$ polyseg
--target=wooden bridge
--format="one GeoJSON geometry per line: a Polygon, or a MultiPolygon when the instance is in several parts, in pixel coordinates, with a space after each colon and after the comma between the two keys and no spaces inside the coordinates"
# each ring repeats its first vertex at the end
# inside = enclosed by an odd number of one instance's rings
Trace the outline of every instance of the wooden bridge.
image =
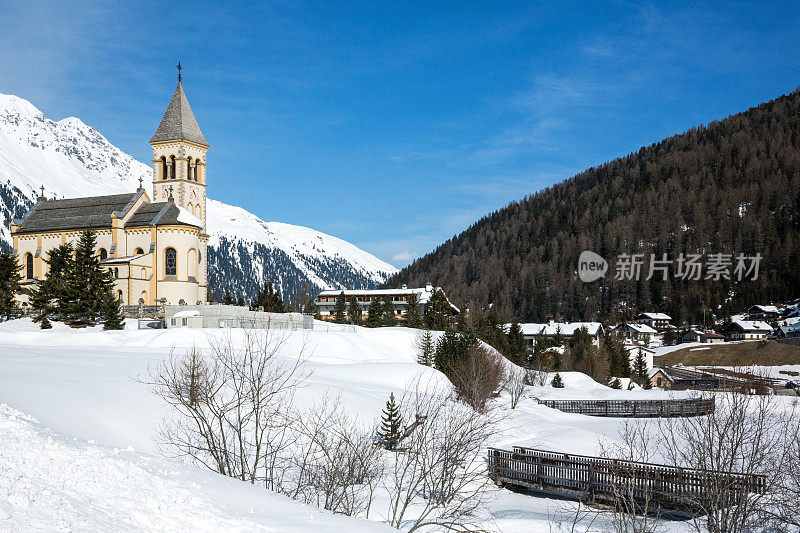
{"type": "Polygon", "coordinates": [[[711,398],[668,399],[660,400],[545,400],[537,399],[539,404],[566,412],[592,416],[609,417],[686,417],[707,415],[715,411],[715,399],[711,398]]]}
{"type": "Polygon", "coordinates": [[[687,514],[697,513],[707,501],[713,486],[717,498],[721,494],[732,502],[750,493],[764,494],[766,487],[766,476],[720,473],[710,471],[570,454],[514,446],[513,451],[490,448],[488,456],[488,474],[496,483],[515,486],[541,493],[596,503],[620,506],[623,499],[625,508],[633,507],[650,513],[663,510],[687,514]]]}

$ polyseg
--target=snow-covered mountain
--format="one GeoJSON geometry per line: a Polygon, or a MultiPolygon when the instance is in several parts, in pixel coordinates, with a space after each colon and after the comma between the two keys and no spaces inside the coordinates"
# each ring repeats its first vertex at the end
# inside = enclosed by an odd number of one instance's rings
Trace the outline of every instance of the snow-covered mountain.
{"type": "MultiPolygon", "coordinates": [[[[0,245],[10,246],[10,220],[22,215],[31,207],[43,184],[46,196],[71,197],[128,192],[137,189],[140,177],[147,188],[152,178],[152,168],[134,159],[114,146],[98,132],[75,117],[52,121],[27,100],[14,96],[0,94],[0,245]]],[[[296,300],[304,294],[313,294],[322,288],[351,286],[357,288],[366,288],[381,283],[397,271],[393,266],[345,241],[308,228],[277,222],[265,222],[246,210],[209,199],[207,207],[208,232],[211,236],[209,254],[209,283],[218,298],[228,290],[235,296],[251,296],[266,278],[273,281],[285,296],[296,300]]]]}

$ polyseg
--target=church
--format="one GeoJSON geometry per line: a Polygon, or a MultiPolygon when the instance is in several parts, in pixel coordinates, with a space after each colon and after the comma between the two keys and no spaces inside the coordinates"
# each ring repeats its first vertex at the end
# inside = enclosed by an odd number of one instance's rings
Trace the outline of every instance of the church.
{"type": "MultiPolygon", "coordinates": [[[[201,131],[184,92],[179,69],[178,84],[160,123],[150,142],[153,150],[152,198],[141,185],[132,193],[57,200],[47,199],[43,194],[25,216],[12,222],[13,249],[21,266],[22,287],[30,289],[47,276],[47,258],[50,250],[64,243],[75,243],[82,233],[90,229],[95,231],[97,238],[97,257],[115,279],[115,291],[122,305],[154,305],[158,303],[177,305],[207,304],[207,245],[209,236],[206,231],[206,157],[209,146],[201,131]]],[[[26,306],[28,297],[23,294],[19,303],[26,306]]]]}

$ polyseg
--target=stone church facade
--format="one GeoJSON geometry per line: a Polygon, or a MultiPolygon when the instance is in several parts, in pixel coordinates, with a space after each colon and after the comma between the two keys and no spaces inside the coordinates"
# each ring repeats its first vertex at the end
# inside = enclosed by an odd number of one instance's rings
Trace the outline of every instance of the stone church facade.
{"type": "MultiPolygon", "coordinates": [[[[48,201],[43,195],[25,216],[12,222],[13,247],[21,268],[24,289],[35,288],[37,281],[47,277],[47,257],[50,250],[64,243],[75,243],[82,233],[92,228],[98,237],[96,251],[102,266],[111,272],[115,280],[115,292],[123,305],[154,305],[158,303],[195,305],[207,303],[207,261],[206,204],[206,155],[209,148],[186,98],[179,75],[178,85],[154,136],[150,140],[153,150],[152,198],[143,187],[132,193],[48,201]]],[[[28,297],[22,294],[20,303],[26,306],[28,297]]]]}

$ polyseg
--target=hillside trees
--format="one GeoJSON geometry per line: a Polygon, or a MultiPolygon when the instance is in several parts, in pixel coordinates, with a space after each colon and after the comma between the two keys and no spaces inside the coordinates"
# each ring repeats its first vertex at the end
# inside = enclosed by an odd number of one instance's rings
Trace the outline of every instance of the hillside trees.
{"type": "Polygon", "coordinates": [[[407,297],[406,318],[405,326],[412,328],[423,328],[423,321],[419,307],[418,298],[416,294],[412,293],[407,297]]]}
{"type": "Polygon", "coordinates": [[[435,278],[454,302],[481,308],[493,303],[499,313],[527,322],[540,322],[551,316],[573,321],[586,320],[621,321],[639,311],[664,311],[678,322],[700,323],[704,305],[723,317],[756,302],[785,301],[799,297],[800,280],[800,170],[800,93],[795,92],[731,117],[674,136],[620,158],[586,170],[572,178],[519,200],[480,220],[388,280],[386,286],[417,285],[435,278]],[[659,274],[646,281],[650,253],[660,257],[664,252],[675,262],[681,253],[762,254],[757,281],[680,279],[671,274],[665,282],[659,274]],[[609,272],[597,282],[583,283],[573,274],[581,251],[592,250],[609,261],[609,272]],[[623,253],[645,255],[642,281],[616,280],[614,268],[615,257],[623,253]]]}
{"type": "Polygon", "coordinates": [[[347,304],[345,295],[343,290],[338,296],[337,294],[334,310],[334,322],[339,324],[343,324],[347,322],[347,304]]]}
{"type": "Polygon", "coordinates": [[[283,300],[279,292],[275,289],[272,281],[265,280],[262,288],[257,293],[250,304],[250,311],[262,310],[266,312],[277,313],[283,313],[286,311],[283,300]]]}
{"type": "Polygon", "coordinates": [[[9,317],[13,312],[15,305],[15,296],[19,290],[21,278],[19,270],[19,266],[15,254],[8,252],[0,252],[0,316],[9,317]]]}
{"type": "Polygon", "coordinates": [[[437,330],[441,331],[447,329],[450,325],[450,320],[451,312],[450,307],[444,294],[441,290],[436,289],[425,308],[424,317],[424,324],[427,329],[437,330]]]}
{"type": "Polygon", "coordinates": [[[352,296],[350,299],[348,307],[348,317],[351,323],[355,325],[361,325],[362,321],[362,310],[360,305],[356,297],[352,296]]]}

